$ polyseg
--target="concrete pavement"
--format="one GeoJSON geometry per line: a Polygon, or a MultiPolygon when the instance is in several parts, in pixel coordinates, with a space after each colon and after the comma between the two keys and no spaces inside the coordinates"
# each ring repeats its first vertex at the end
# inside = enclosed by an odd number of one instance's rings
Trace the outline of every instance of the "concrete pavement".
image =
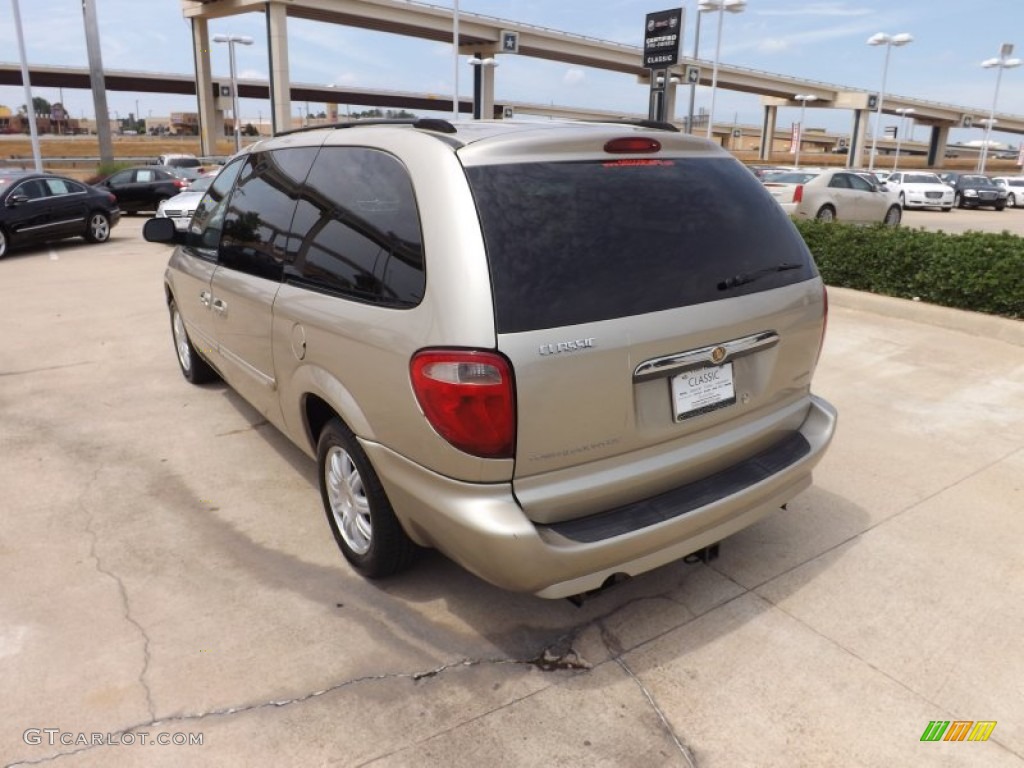
{"type": "Polygon", "coordinates": [[[167,249],[140,241],[141,218],[126,218],[105,247],[74,242],[15,254],[0,262],[0,708],[0,765],[289,766],[1024,766],[1024,340],[1019,323],[834,290],[828,334],[814,389],[840,408],[840,429],[811,489],[764,522],[723,542],[721,557],[709,565],[673,564],[575,606],[497,591],[431,552],[402,577],[374,584],[354,576],[337,553],[320,508],[313,464],[225,386],[191,387],[177,373],[160,285],[167,249]],[[934,720],[996,721],[987,742],[921,742],[925,728],[934,720]]]}

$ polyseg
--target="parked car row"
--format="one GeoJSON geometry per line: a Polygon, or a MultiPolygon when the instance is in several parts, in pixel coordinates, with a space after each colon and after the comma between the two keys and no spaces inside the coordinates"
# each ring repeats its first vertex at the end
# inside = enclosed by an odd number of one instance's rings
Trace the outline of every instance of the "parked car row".
{"type": "Polygon", "coordinates": [[[790,215],[802,218],[833,219],[858,223],[882,222],[891,225],[899,224],[900,218],[893,205],[901,209],[936,209],[947,212],[955,208],[992,208],[1000,212],[1007,207],[1024,206],[1024,177],[989,177],[981,174],[951,171],[939,173],[923,170],[868,170],[807,168],[800,169],[757,166],[750,169],[790,215]],[[838,191],[847,187],[856,190],[860,194],[838,191]],[[869,190],[853,177],[858,177],[873,189],[869,190]]]}
{"type": "MultiPolygon", "coordinates": [[[[188,164],[187,156],[181,156],[186,165],[180,167],[153,165],[124,168],[92,185],[56,174],[19,171],[0,171],[0,259],[13,248],[80,236],[91,242],[105,242],[122,215],[154,210],[158,214],[173,217],[184,227],[216,171],[204,173],[188,164]],[[194,186],[195,190],[191,197],[184,197],[179,205],[164,208],[167,202],[190,190],[194,186]]],[[[167,156],[167,161],[174,161],[175,157],[167,156]]]]}

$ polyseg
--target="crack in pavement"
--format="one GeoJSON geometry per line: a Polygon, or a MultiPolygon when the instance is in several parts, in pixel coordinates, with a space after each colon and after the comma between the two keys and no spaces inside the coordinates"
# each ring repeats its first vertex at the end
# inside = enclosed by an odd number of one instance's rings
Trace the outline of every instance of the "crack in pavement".
{"type": "MultiPolygon", "coordinates": [[[[557,669],[588,670],[591,666],[570,648],[563,660],[550,646],[535,657],[528,659],[463,659],[445,663],[424,671],[387,673],[362,676],[345,680],[325,688],[288,699],[276,699],[245,705],[213,709],[203,712],[156,718],[151,711],[151,720],[104,734],[113,743],[118,743],[123,735],[162,725],[200,722],[208,718],[228,716],[272,708],[281,708],[303,703],[312,699],[361,683],[400,679],[407,679],[414,682],[436,677],[452,669],[488,665],[532,665],[546,671],[557,669]]],[[[60,752],[43,758],[9,763],[5,768],[46,763],[65,757],[86,752],[107,744],[90,744],[79,749],[66,752],[60,752]]]]}
{"type": "Polygon", "coordinates": [[[26,375],[40,372],[58,370],[86,365],[95,364],[95,361],[83,361],[79,362],[40,367],[38,368],[13,371],[0,371],[0,377],[26,375]]]}
{"type": "Polygon", "coordinates": [[[156,718],[151,689],[145,679],[151,662],[150,639],[146,630],[132,615],[131,604],[122,579],[115,573],[105,567],[97,551],[98,535],[93,528],[94,513],[86,504],[84,499],[96,481],[103,467],[97,467],[78,499],[78,506],[86,515],[85,531],[90,537],[89,555],[95,563],[96,571],[113,580],[117,586],[123,608],[123,618],[137,629],[143,640],[143,663],[137,680],[145,692],[147,711],[151,719],[156,718]]]}
{"type": "MultiPolygon", "coordinates": [[[[538,654],[530,658],[465,658],[445,663],[423,671],[387,673],[360,676],[342,681],[324,688],[287,699],[275,699],[243,705],[212,709],[207,711],[156,718],[150,689],[144,680],[151,660],[149,649],[150,640],[145,630],[130,614],[130,604],[123,584],[118,576],[104,567],[95,551],[97,536],[90,526],[94,515],[80,499],[78,504],[88,515],[87,531],[93,539],[90,554],[96,563],[96,569],[116,582],[120,591],[126,619],[138,629],[144,640],[144,665],[138,679],[146,692],[150,720],[109,732],[109,738],[119,740],[123,735],[162,725],[201,722],[209,718],[224,717],[265,709],[290,707],[361,683],[400,679],[416,682],[437,677],[453,669],[487,665],[507,665],[534,666],[544,672],[565,671],[586,673],[595,667],[574,648],[576,639],[588,628],[596,626],[605,645],[612,654],[611,660],[622,668],[638,687],[689,768],[697,768],[693,752],[680,738],[651,693],[621,656],[633,649],[624,648],[605,625],[605,620],[634,604],[660,597],[672,600],[668,595],[638,597],[579,623],[547,643],[538,654]]],[[[104,746],[91,744],[69,752],[61,752],[42,758],[11,763],[6,768],[44,763],[104,746]]],[[[100,472],[98,467],[82,496],[86,494],[100,472]]],[[[686,623],[697,618],[702,614],[694,614],[686,623]]]]}
{"type": "MultiPolygon", "coordinates": [[[[595,621],[602,641],[612,656],[611,660],[619,666],[631,679],[641,692],[659,719],[663,728],[673,742],[689,768],[697,768],[694,754],[678,735],[653,695],[642,681],[629,666],[622,655],[627,651],[611,630],[606,626],[604,618],[595,621]]],[[[638,598],[642,600],[651,598],[638,598]]]]}
{"type": "Polygon", "coordinates": [[[614,656],[613,660],[632,680],[640,690],[661,722],[662,726],[673,742],[686,763],[691,768],[698,768],[692,751],[680,738],[664,713],[649,690],[621,656],[614,656]]]}

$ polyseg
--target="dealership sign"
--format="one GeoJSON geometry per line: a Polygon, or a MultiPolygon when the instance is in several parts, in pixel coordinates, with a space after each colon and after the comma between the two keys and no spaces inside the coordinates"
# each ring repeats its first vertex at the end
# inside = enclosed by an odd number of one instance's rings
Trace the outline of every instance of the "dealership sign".
{"type": "Polygon", "coordinates": [[[644,33],[643,67],[650,69],[662,69],[678,63],[682,29],[683,10],[678,8],[669,10],[647,14],[644,33]]]}

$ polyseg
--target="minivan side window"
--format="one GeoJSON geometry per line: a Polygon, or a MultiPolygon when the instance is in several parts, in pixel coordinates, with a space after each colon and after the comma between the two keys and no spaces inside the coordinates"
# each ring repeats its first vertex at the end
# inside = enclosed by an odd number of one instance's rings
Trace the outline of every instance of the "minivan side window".
{"type": "Polygon", "coordinates": [[[283,264],[294,258],[290,251],[289,242],[298,242],[292,235],[292,221],[301,187],[317,154],[316,147],[298,147],[252,153],[240,171],[225,215],[218,259],[224,266],[268,279],[281,280],[283,264]]]}
{"type": "Polygon", "coordinates": [[[408,308],[419,304],[425,291],[425,270],[420,220],[409,172],[397,158],[383,151],[356,147],[322,147],[305,184],[292,227],[298,238],[296,258],[285,269],[285,279],[307,287],[358,301],[396,308],[408,308]]]}
{"type": "Polygon", "coordinates": [[[219,243],[230,192],[246,157],[236,159],[227,165],[215,179],[198,205],[189,228],[189,245],[203,251],[208,258],[215,258],[219,243]]]}

